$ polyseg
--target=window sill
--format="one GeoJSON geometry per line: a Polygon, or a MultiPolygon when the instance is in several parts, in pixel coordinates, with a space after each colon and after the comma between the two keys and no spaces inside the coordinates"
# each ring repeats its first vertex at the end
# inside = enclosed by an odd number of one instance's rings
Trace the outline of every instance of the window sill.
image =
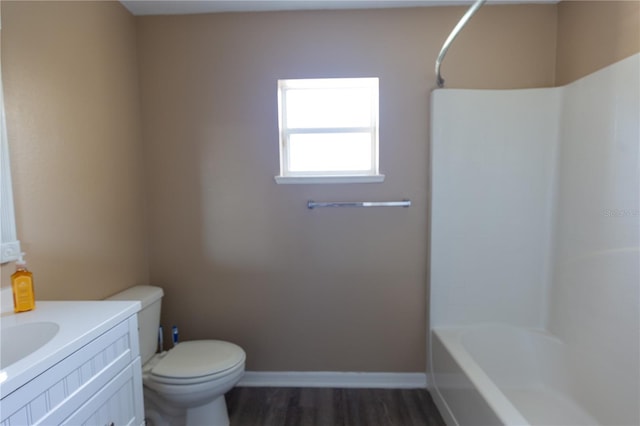
{"type": "Polygon", "coordinates": [[[380,175],[354,176],[275,176],[274,178],[277,184],[340,184],[363,183],[380,183],[384,181],[385,175],[378,174],[380,175]]]}

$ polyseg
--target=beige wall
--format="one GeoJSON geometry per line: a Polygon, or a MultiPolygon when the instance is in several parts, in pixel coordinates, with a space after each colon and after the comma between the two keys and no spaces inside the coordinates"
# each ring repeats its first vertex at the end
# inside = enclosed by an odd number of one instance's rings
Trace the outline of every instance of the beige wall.
{"type": "MultiPolygon", "coordinates": [[[[428,8],[397,10],[252,13],[139,18],[138,25],[144,141],[149,174],[151,282],[165,287],[164,325],[178,324],[184,338],[221,338],[238,342],[248,353],[248,369],[257,370],[424,371],[426,341],[429,94],[434,85],[434,60],[443,41],[465,8],[428,8]],[[376,76],[380,78],[380,169],[387,177],[383,184],[337,185],[277,185],[272,177],[279,173],[276,86],[278,78],[327,77],[334,76],[376,76]],[[391,200],[410,198],[414,205],[407,209],[306,209],[306,200],[391,200]]],[[[486,87],[501,88],[552,86],[554,77],[556,5],[494,6],[483,8],[450,52],[442,69],[449,87],[486,87]]]]}
{"type": "MultiPolygon", "coordinates": [[[[37,297],[41,299],[67,299],[100,298],[130,285],[148,282],[147,247],[142,186],[139,97],[135,37],[135,19],[117,2],[2,2],[2,62],[18,233],[34,276],[37,297]]],[[[2,266],[2,285],[8,285],[13,264],[2,266]]]]}
{"type": "Polygon", "coordinates": [[[556,80],[556,85],[563,85],[591,73],[640,51],[640,0],[625,0],[623,1],[562,1],[558,5],[557,75],[556,80]]]}
{"type": "MultiPolygon", "coordinates": [[[[151,282],[166,287],[163,323],[180,325],[183,338],[217,337],[235,341],[247,349],[249,370],[424,371],[428,283],[427,256],[429,93],[434,84],[433,62],[446,35],[464,12],[463,7],[396,10],[257,13],[133,18],[117,2],[3,2],[2,58],[19,233],[35,274],[38,298],[99,298],[133,284],[151,282]],[[278,172],[276,78],[377,75],[381,80],[381,171],[388,176],[383,184],[343,185],[276,185],[272,178],[278,172]],[[306,200],[377,200],[411,198],[414,204],[408,209],[306,210],[306,200]],[[136,59],[141,65],[141,106],[138,96],[136,59]],[[149,229],[150,265],[145,256],[149,229]]],[[[482,88],[544,87],[569,81],[639,50],[620,47],[639,40],[631,18],[638,3],[620,2],[595,14],[592,2],[563,2],[558,5],[484,6],[456,41],[442,65],[447,87],[482,88]],[[607,43],[590,42],[588,33],[610,33],[607,43]]],[[[3,287],[14,266],[2,266],[3,287]]]]}

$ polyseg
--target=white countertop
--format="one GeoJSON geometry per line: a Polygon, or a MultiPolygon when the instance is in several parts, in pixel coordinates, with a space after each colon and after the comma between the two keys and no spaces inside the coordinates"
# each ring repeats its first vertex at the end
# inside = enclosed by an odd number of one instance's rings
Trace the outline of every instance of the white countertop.
{"type": "MultiPolygon", "coordinates": [[[[3,398],[18,388],[122,321],[135,314],[141,309],[140,302],[134,301],[36,301],[36,308],[32,311],[16,314],[11,311],[1,313],[0,320],[2,327],[6,327],[35,322],[53,322],[59,324],[59,330],[53,338],[41,347],[30,354],[0,370],[0,398],[3,398]]],[[[30,337],[24,336],[25,340],[30,337]]]]}

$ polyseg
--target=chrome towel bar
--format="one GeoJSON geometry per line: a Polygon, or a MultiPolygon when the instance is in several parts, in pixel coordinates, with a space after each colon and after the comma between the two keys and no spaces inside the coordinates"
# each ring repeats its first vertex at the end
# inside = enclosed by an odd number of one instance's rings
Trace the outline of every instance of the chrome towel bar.
{"type": "Polygon", "coordinates": [[[371,202],[316,202],[312,200],[308,201],[307,205],[308,209],[312,209],[320,207],[407,207],[411,206],[411,201],[407,199],[400,201],[393,201],[371,202]]]}

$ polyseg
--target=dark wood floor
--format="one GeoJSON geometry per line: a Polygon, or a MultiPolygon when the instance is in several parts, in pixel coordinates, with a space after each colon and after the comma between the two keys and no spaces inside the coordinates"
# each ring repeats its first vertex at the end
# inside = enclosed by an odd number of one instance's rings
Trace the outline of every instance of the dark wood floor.
{"type": "Polygon", "coordinates": [[[437,410],[429,393],[423,389],[356,389],[236,387],[225,395],[230,418],[231,426],[445,426],[444,421],[437,410]]]}

